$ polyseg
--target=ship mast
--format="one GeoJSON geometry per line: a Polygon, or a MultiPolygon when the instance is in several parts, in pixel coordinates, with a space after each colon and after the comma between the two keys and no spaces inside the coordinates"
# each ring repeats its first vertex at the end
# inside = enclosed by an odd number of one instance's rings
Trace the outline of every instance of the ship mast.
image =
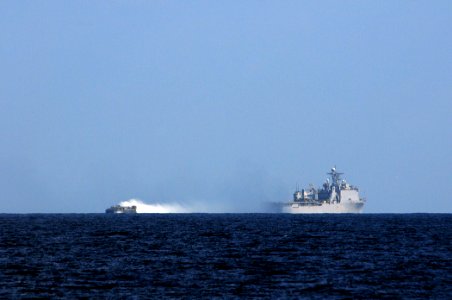
{"type": "Polygon", "coordinates": [[[344,174],[336,171],[336,166],[332,167],[334,168],[331,168],[331,172],[327,173],[327,174],[331,176],[332,181],[331,185],[337,186],[338,188],[340,181],[340,176],[344,174]]]}

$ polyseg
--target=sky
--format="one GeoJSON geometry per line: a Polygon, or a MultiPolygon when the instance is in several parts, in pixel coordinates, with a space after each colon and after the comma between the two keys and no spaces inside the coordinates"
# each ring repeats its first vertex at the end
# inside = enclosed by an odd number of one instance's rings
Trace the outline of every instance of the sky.
{"type": "Polygon", "coordinates": [[[347,181],[359,187],[361,195],[367,198],[365,213],[452,212],[452,5],[452,1],[79,1],[0,1],[0,213],[78,213],[101,212],[110,206],[135,197],[147,203],[165,203],[201,207],[206,211],[225,212],[255,212],[263,202],[289,201],[296,185],[321,184],[332,166],[345,173],[347,181]]]}

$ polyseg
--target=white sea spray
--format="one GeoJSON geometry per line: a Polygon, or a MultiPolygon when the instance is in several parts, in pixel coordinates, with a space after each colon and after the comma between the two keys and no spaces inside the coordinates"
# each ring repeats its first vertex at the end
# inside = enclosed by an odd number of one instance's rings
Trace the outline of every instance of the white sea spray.
{"type": "Polygon", "coordinates": [[[146,203],[141,200],[137,199],[128,199],[130,200],[120,202],[120,206],[137,206],[137,213],[186,213],[195,212],[192,208],[188,207],[175,203],[146,203]]]}

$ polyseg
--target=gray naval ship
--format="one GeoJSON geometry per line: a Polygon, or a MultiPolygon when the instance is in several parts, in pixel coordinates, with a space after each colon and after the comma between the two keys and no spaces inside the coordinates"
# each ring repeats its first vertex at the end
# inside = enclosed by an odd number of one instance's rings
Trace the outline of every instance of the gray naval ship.
{"type": "Polygon", "coordinates": [[[137,213],[137,207],[135,206],[128,206],[114,205],[116,206],[112,206],[104,211],[107,213],[117,214],[122,213],[137,213]]]}
{"type": "Polygon", "coordinates": [[[349,184],[344,180],[340,179],[343,174],[336,171],[336,167],[333,167],[329,173],[326,173],[332,177],[326,180],[322,187],[316,189],[312,185],[307,189],[301,189],[301,191],[297,188],[293,196],[293,201],[291,201],[282,205],[282,211],[286,213],[361,213],[366,200],[364,198],[360,198],[358,187],[349,184]]]}

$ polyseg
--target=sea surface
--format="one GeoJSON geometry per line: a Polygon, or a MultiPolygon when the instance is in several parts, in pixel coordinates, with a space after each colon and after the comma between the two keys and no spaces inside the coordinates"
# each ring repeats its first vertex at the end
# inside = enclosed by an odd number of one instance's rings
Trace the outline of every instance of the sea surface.
{"type": "Polygon", "coordinates": [[[452,299],[452,214],[387,214],[331,215],[247,214],[147,214],[125,215],[89,214],[38,214],[24,215],[0,214],[0,298],[48,297],[57,298],[242,298],[363,298],[421,298],[452,299]]]}

